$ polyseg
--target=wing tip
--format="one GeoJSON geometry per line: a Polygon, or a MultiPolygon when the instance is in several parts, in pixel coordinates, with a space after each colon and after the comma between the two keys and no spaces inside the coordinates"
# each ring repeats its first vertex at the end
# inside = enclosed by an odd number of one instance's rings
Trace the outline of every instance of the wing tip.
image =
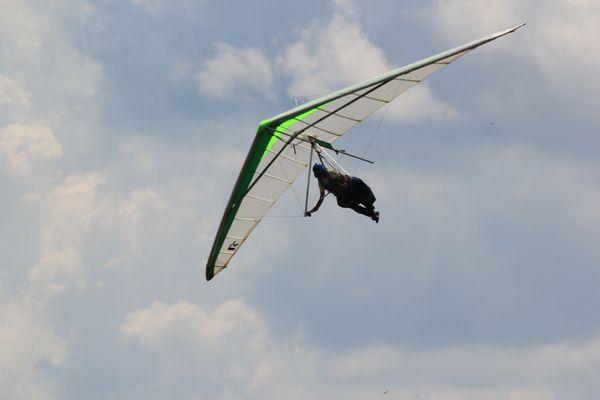
{"type": "Polygon", "coordinates": [[[527,22],[522,22],[521,24],[517,26],[512,29],[513,32],[527,25],[527,22]]]}
{"type": "MultiPolygon", "coordinates": [[[[511,28],[498,32],[486,38],[482,39],[484,44],[490,41],[495,40],[499,38],[514,32],[527,25],[527,24],[528,23],[524,22],[520,24],[511,28]]],[[[475,47],[477,47],[482,44],[477,44],[479,45],[475,47]]]]}
{"type": "Polygon", "coordinates": [[[522,22],[522,23],[512,28],[508,29],[502,33],[505,34],[512,33],[527,25],[527,23],[526,22],[522,22]]]}
{"type": "Polygon", "coordinates": [[[211,281],[215,276],[226,268],[226,266],[218,266],[213,264],[213,265],[208,264],[206,267],[205,273],[206,281],[211,281]]]}
{"type": "Polygon", "coordinates": [[[215,273],[215,265],[213,264],[211,265],[210,263],[206,265],[205,272],[205,277],[207,282],[212,280],[216,274],[215,273]]]}

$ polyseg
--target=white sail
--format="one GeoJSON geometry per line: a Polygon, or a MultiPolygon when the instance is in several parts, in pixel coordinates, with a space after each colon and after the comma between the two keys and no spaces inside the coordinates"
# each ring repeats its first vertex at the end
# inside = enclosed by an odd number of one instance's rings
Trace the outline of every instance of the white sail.
{"type": "Polygon", "coordinates": [[[476,48],[519,29],[524,24],[466,44],[357,84],[302,105],[260,123],[257,133],[226,208],[206,266],[206,279],[210,280],[227,266],[251,232],[281,196],[308,165],[311,147],[306,141],[310,138],[315,138],[324,143],[332,143],[354,126],[434,72],[442,68],[476,48]]]}

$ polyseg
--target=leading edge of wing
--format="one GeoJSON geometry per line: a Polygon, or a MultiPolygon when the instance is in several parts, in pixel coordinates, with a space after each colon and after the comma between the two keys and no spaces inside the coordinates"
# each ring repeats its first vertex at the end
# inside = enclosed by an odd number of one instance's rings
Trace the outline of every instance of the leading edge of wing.
{"type": "Polygon", "coordinates": [[[390,71],[386,73],[365,81],[358,83],[325,96],[301,105],[263,121],[263,123],[272,123],[284,120],[312,109],[347,95],[375,85],[382,82],[411,72],[424,67],[428,65],[463,52],[474,49],[515,31],[526,25],[526,22],[519,25],[476,40],[463,45],[443,52],[416,62],[390,71]]]}
{"type": "Polygon", "coordinates": [[[264,146],[264,141],[269,139],[263,134],[264,128],[269,125],[263,121],[259,126],[256,134],[237,179],[228,201],[216,234],[206,266],[206,280],[209,281],[221,270],[215,272],[215,265],[219,249],[222,245],[243,198],[243,194],[247,187],[254,173],[251,169],[251,165],[256,164],[256,159],[257,153],[263,153],[258,149],[264,146]]]}

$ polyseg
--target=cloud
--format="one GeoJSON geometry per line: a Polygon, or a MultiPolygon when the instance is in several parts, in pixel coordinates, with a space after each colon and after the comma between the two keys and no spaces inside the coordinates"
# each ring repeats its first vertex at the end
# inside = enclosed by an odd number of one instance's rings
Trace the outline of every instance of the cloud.
{"type": "Polygon", "coordinates": [[[68,343],[54,330],[55,316],[47,301],[71,287],[81,287],[84,283],[84,258],[81,252],[81,226],[85,221],[77,221],[80,209],[74,198],[78,189],[74,183],[62,179],[66,174],[57,169],[57,160],[63,160],[65,142],[69,146],[87,131],[74,129],[87,124],[96,107],[94,100],[102,82],[102,66],[82,50],[82,27],[90,16],[89,4],[84,1],[75,4],[63,1],[40,4],[28,1],[0,0],[0,71],[0,119],[13,122],[0,129],[0,179],[2,183],[2,201],[0,207],[4,223],[9,223],[2,231],[4,242],[11,242],[12,250],[2,246],[3,272],[0,313],[0,390],[3,398],[44,400],[58,398],[59,386],[57,378],[67,359],[68,343]],[[70,193],[60,193],[61,189],[74,190],[70,193]]]}
{"type": "Polygon", "coordinates": [[[271,337],[268,327],[262,315],[241,300],[229,300],[210,309],[184,300],[170,305],[158,302],[129,314],[121,327],[122,334],[129,339],[135,340],[145,347],[164,356],[177,358],[179,367],[187,371],[187,365],[195,364],[194,373],[204,378],[204,386],[188,392],[186,396],[208,395],[220,399],[272,399],[284,397],[293,400],[305,398],[312,392],[311,381],[317,375],[310,350],[304,348],[301,342],[297,340],[279,342],[271,337]]]}
{"type": "Polygon", "coordinates": [[[0,75],[0,106],[5,107],[9,105],[13,105],[19,107],[25,108],[29,107],[30,103],[30,98],[28,94],[22,90],[18,84],[13,80],[8,77],[0,75]]]}
{"type": "Polygon", "coordinates": [[[89,172],[64,174],[61,179],[38,192],[27,193],[23,200],[39,214],[39,258],[28,274],[27,294],[30,301],[44,303],[71,289],[85,290],[96,282],[90,280],[96,274],[99,266],[120,267],[147,261],[151,257],[156,263],[159,256],[172,263],[171,247],[164,245],[166,238],[178,242],[203,243],[209,226],[206,214],[199,214],[195,207],[206,201],[209,185],[190,184],[189,180],[175,180],[164,185],[139,187],[131,186],[120,192],[110,180],[116,178],[108,173],[89,172]]]}
{"type": "MultiPolygon", "coordinates": [[[[335,1],[335,11],[330,21],[324,24],[320,21],[315,21],[307,28],[300,31],[298,40],[287,46],[277,61],[277,65],[282,74],[289,76],[291,80],[286,91],[291,96],[311,98],[319,97],[344,87],[373,77],[392,69],[385,57],[384,51],[371,41],[364,31],[352,1],[335,1]]],[[[393,121],[414,122],[429,120],[443,120],[456,118],[459,113],[454,108],[437,97],[428,86],[421,84],[399,97],[404,101],[395,100],[388,113],[393,121]]]]}
{"type": "Polygon", "coordinates": [[[596,335],[600,321],[590,309],[599,300],[594,285],[585,283],[596,280],[599,253],[592,240],[600,234],[596,203],[600,202],[597,167],[593,161],[583,161],[544,152],[530,146],[501,145],[455,150],[430,148],[429,142],[424,148],[411,144],[383,166],[362,172],[377,196],[376,206],[383,216],[379,225],[371,224],[362,217],[338,208],[329,200],[311,229],[295,228],[304,245],[286,248],[285,267],[271,270],[265,283],[259,282],[260,292],[281,286],[286,288],[276,294],[287,299],[286,306],[265,299],[261,305],[279,320],[302,324],[311,338],[325,346],[349,347],[383,341],[414,348],[447,346],[463,343],[524,346],[596,335]],[[304,248],[321,249],[323,237],[327,237],[327,248],[351,250],[320,253],[307,258],[304,248]],[[317,273],[297,274],[308,266],[317,273]],[[570,293],[568,300],[556,293],[570,293]],[[315,237],[310,233],[314,229],[320,233],[315,237]],[[329,298],[325,305],[317,299],[329,298]]]}
{"type": "Polygon", "coordinates": [[[387,71],[389,67],[382,50],[373,43],[365,34],[356,16],[351,13],[339,11],[343,8],[340,4],[330,21],[323,25],[321,21],[315,21],[307,28],[300,31],[298,40],[287,46],[283,53],[278,59],[278,68],[286,75],[290,76],[291,80],[287,90],[290,96],[315,97],[324,95],[343,86],[357,82],[387,71]]]}
{"type": "Polygon", "coordinates": [[[46,220],[42,230],[42,246],[46,249],[65,249],[74,244],[80,244],[85,237],[86,231],[90,226],[96,213],[97,201],[97,187],[103,183],[105,178],[97,173],[92,172],[81,174],[75,173],[67,175],[59,184],[54,187],[47,197],[46,206],[48,210],[46,220]]]}
{"type": "Polygon", "coordinates": [[[577,398],[592,398],[596,383],[583,371],[596,371],[600,366],[600,339],[596,337],[590,340],[568,345],[559,343],[520,349],[499,347],[469,346],[450,347],[431,351],[414,351],[386,345],[380,345],[348,353],[332,361],[331,366],[335,378],[350,381],[354,379],[376,380],[392,382],[390,389],[392,395],[404,392],[407,398],[444,399],[478,399],[536,399],[553,400],[577,393],[577,398]],[[578,386],[576,377],[587,376],[578,386]]]}
{"type": "Polygon", "coordinates": [[[92,14],[92,8],[88,2],[82,1],[74,5],[64,1],[53,2],[42,6],[28,0],[20,1],[0,0],[0,6],[4,11],[0,16],[0,66],[5,76],[18,83],[20,90],[26,97],[16,96],[22,100],[28,99],[29,103],[27,109],[17,114],[20,120],[37,121],[56,130],[60,127],[72,127],[77,116],[94,114],[97,110],[93,100],[102,86],[103,78],[103,66],[91,57],[77,45],[81,37],[81,26],[88,26],[92,14]]]}
{"type": "Polygon", "coordinates": [[[248,96],[273,97],[272,89],[274,80],[274,72],[270,61],[266,55],[259,49],[247,47],[238,48],[223,42],[216,42],[216,53],[213,57],[204,61],[200,70],[195,74],[194,79],[201,93],[212,98],[233,100],[248,96]]]}
{"type": "Polygon", "coordinates": [[[26,173],[48,167],[54,161],[62,156],[63,152],[62,146],[51,130],[43,125],[37,124],[27,125],[17,123],[6,126],[0,130],[0,156],[4,161],[11,172],[16,173],[26,173]]]}
{"type": "Polygon", "coordinates": [[[532,60],[546,82],[550,84],[554,91],[568,98],[568,102],[588,112],[593,105],[588,101],[594,98],[600,88],[600,79],[596,72],[600,67],[600,55],[596,49],[596,39],[600,34],[600,7],[597,2],[585,0],[560,0],[540,7],[538,2],[512,0],[492,3],[478,0],[436,1],[426,8],[433,17],[440,36],[449,42],[470,39],[513,26],[521,22],[528,22],[527,26],[514,37],[495,43],[487,52],[506,55],[511,58],[527,61],[532,60]]]}
{"type": "Polygon", "coordinates": [[[228,382],[250,386],[265,379],[265,375],[269,375],[268,361],[271,351],[268,340],[265,323],[255,310],[239,300],[230,300],[216,306],[211,312],[200,306],[186,301],[181,301],[172,305],[156,302],[144,309],[137,310],[129,314],[121,327],[122,334],[129,339],[134,339],[144,346],[161,353],[174,355],[185,360],[190,355],[199,362],[198,367],[202,374],[217,382],[228,382]]]}
{"type": "Polygon", "coordinates": [[[448,121],[455,120],[463,116],[459,111],[437,97],[426,83],[421,83],[412,88],[390,104],[389,116],[392,121],[410,122],[431,121],[448,121]]]}
{"type": "Polygon", "coordinates": [[[552,17],[548,16],[536,27],[535,35],[538,42],[534,44],[533,48],[538,64],[544,75],[552,84],[563,92],[583,90],[586,95],[595,94],[600,90],[600,78],[597,73],[600,68],[600,52],[596,51],[596,39],[600,34],[600,5],[593,1],[583,1],[565,0],[555,7],[552,17]]]}
{"type": "Polygon", "coordinates": [[[96,193],[97,187],[103,182],[103,178],[94,172],[86,174],[69,174],[56,185],[51,187],[49,193],[43,195],[41,199],[44,214],[40,228],[40,254],[38,262],[28,273],[28,291],[29,301],[44,303],[69,288],[77,287],[83,290],[86,286],[85,272],[82,254],[95,217],[100,213],[100,208],[96,193]]]}
{"type": "MultiPolygon", "coordinates": [[[[353,0],[334,1],[335,12],[326,25],[316,19],[308,27],[297,31],[298,40],[284,46],[280,54],[274,57],[274,62],[260,49],[246,47],[238,48],[223,42],[216,42],[216,53],[204,62],[194,79],[201,93],[217,99],[245,98],[249,95],[274,98],[273,88],[276,76],[288,79],[287,92],[290,96],[305,98],[315,98],[393,69],[387,61],[383,50],[371,41],[362,28],[353,0]]],[[[392,106],[389,113],[392,121],[415,122],[426,120],[434,121],[455,119],[460,115],[458,111],[435,95],[429,87],[422,84],[403,95],[406,99],[401,106],[392,106]]],[[[172,73],[171,78],[179,81],[189,68],[186,63],[180,63],[172,73]]]]}
{"type": "Polygon", "coordinates": [[[139,7],[143,7],[154,16],[163,16],[168,13],[173,11],[173,9],[180,10],[184,10],[184,12],[189,12],[205,4],[205,0],[134,0],[130,0],[131,3],[139,7]]]}
{"type": "Polygon", "coordinates": [[[45,374],[44,369],[59,368],[63,363],[67,354],[64,342],[58,338],[51,326],[45,321],[39,312],[18,303],[8,302],[0,306],[0,360],[0,385],[3,397],[16,400],[48,400],[53,398],[56,390],[55,385],[45,374]]]}
{"type": "MultiPolygon", "coordinates": [[[[387,388],[393,398],[410,399],[510,399],[514,400],[531,399],[551,400],[562,397],[574,388],[580,398],[592,398],[595,382],[586,372],[599,368],[600,338],[575,343],[539,345],[522,349],[499,346],[465,345],[429,350],[410,349],[385,343],[334,353],[306,345],[301,335],[288,342],[275,339],[261,315],[242,301],[234,300],[217,305],[212,310],[186,301],[169,304],[157,302],[129,314],[121,327],[121,334],[153,351],[177,360],[178,367],[184,370],[193,364],[197,374],[219,383],[215,398],[275,399],[284,396],[291,399],[312,398],[357,399],[373,396],[387,388]]],[[[204,393],[211,392],[210,386],[204,386],[204,393]]],[[[189,391],[190,398],[197,393],[189,391]]]]}
{"type": "MultiPolygon", "coordinates": [[[[212,179],[193,179],[195,175],[182,177],[170,170],[177,177],[173,179],[160,178],[142,185],[129,179],[137,170],[124,167],[131,161],[131,149],[126,144],[118,162],[99,171],[61,171],[51,165],[46,167],[48,173],[41,179],[12,187],[3,194],[2,214],[24,213],[27,217],[10,227],[11,240],[3,229],[4,242],[20,241],[21,223],[36,225],[27,236],[28,244],[26,255],[20,249],[14,257],[17,269],[0,273],[0,295],[11,304],[10,308],[0,307],[0,340],[10,345],[12,349],[0,349],[0,386],[3,394],[15,399],[51,399],[61,397],[53,393],[64,393],[66,385],[58,381],[69,372],[67,349],[77,345],[81,337],[74,337],[72,333],[91,324],[86,315],[73,316],[69,310],[68,322],[60,331],[75,342],[68,342],[54,332],[53,325],[60,325],[58,316],[64,309],[61,300],[67,296],[85,301],[95,294],[104,292],[105,276],[120,275],[127,269],[147,273],[177,265],[177,258],[187,251],[186,262],[198,271],[197,282],[202,278],[197,266],[199,247],[211,225],[206,223],[213,211],[204,206],[212,195],[219,170],[231,168],[225,160],[215,160],[210,149],[192,150],[186,146],[166,145],[161,141],[144,141],[140,170],[142,176],[148,177],[148,168],[154,171],[153,161],[159,155],[162,161],[177,159],[180,166],[199,164],[212,167],[212,179]],[[41,315],[53,315],[52,320],[40,319],[41,315]],[[177,247],[165,246],[165,242],[178,243],[177,247]],[[22,353],[29,348],[33,355],[22,353]],[[126,177],[123,188],[118,184],[126,177]],[[119,267],[108,270],[105,266],[119,267]],[[28,334],[21,332],[30,329],[28,334]]],[[[236,314],[235,307],[226,308],[214,317],[227,321],[227,312],[236,314]]],[[[2,247],[3,254],[10,264],[13,257],[2,247]]],[[[78,348],[75,355],[76,360],[85,350],[78,348]]],[[[112,332],[113,326],[102,327],[112,332]]],[[[89,304],[88,311],[97,305],[89,304]]],[[[141,162],[135,157],[134,164],[141,162]]],[[[239,373],[238,367],[232,374],[239,373]]]]}
{"type": "Polygon", "coordinates": [[[157,302],[144,309],[135,311],[129,315],[121,330],[126,337],[138,339],[143,345],[159,350],[173,335],[184,337],[196,348],[200,349],[199,356],[216,346],[235,345],[237,340],[245,340],[249,343],[255,343],[251,347],[261,348],[262,324],[258,319],[256,312],[240,301],[232,300],[218,306],[211,312],[207,312],[200,306],[184,301],[169,305],[157,302]]]}
{"type": "MultiPolygon", "coordinates": [[[[185,60],[191,48],[212,55],[201,67],[209,73],[207,96],[264,96],[277,90],[278,78],[288,78],[303,93],[333,90],[390,68],[379,42],[375,45],[372,26],[397,38],[397,21],[382,26],[376,13],[361,21],[349,0],[339,0],[331,19],[308,7],[310,13],[293,21],[319,17],[285,44],[277,67],[270,52],[233,41],[211,50],[185,40],[210,29],[209,41],[232,37],[220,19],[181,27],[178,5],[154,1],[167,18],[147,27],[169,30],[159,46],[143,25],[157,15],[133,9],[130,3],[93,5],[59,0],[47,3],[0,1],[0,69],[1,118],[17,122],[0,130],[0,236],[0,299],[0,393],[14,399],[122,398],[240,399],[372,399],[388,387],[391,399],[596,399],[598,391],[598,321],[596,317],[600,188],[595,161],[562,157],[507,142],[501,133],[477,148],[458,145],[448,136],[433,147],[410,137],[368,172],[384,215],[379,226],[337,208],[330,199],[317,220],[263,220],[233,268],[214,284],[203,284],[202,269],[224,205],[247,150],[240,121],[224,123],[225,115],[180,114],[181,109],[197,110],[197,98],[162,93],[158,88],[181,89],[171,81],[152,87],[158,109],[178,120],[164,122],[169,135],[130,130],[150,113],[142,106],[140,115],[104,113],[98,98],[134,103],[129,85],[102,85],[129,79],[127,72],[137,71],[139,56],[165,60],[164,43],[182,43],[171,48],[173,60],[185,60]],[[72,143],[87,134],[97,146],[80,151],[72,143]],[[127,42],[128,56],[115,61],[115,40],[127,42]],[[133,24],[140,28],[129,35],[115,35],[133,24]],[[237,71],[227,61],[239,62],[244,67],[237,71]],[[222,65],[230,81],[220,75],[222,65]]],[[[393,104],[388,117],[409,122],[454,119],[458,111],[435,95],[436,86],[418,85],[393,104]]],[[[140,85],[170,79],[168,63],[138,76],[140,85]]],[[[492,17],[503,14],[500,4],[493,4],[494,16],[481,15],[483,34],[496,30],[492,17]]],[[[258,41],[272,41],[272,31],[256,30],[258,41]]],[[[191,75],[184,61],[174,79],[191,75]]],[[[222,5],[211,2],[210,16],[220,15],[222,5]]],[[[474,11],[485,12],[483,2],[474,11]]]]}
{"type": "MultiPolygon", "coordinates": [[[[435,20],[433,26],[450,45],[457,41],[463,42],[472,40],[480,36],[490,34],[516,25],[523,22],[531,16],[526,13],[521,13],[525,7],[518,3],[525,4],[527,2],[507,1],[490,3],[480,0],[460,0],[451,2],[440,0],[436,0],[426,4],[425,8],[435,20]]],[[[493,47],[503,46],[499,42],[493,47]]]]}
{"type": "Polygon", "coordinates": [[[158,14],[164,11],[164,7],[166,6],[166,2],[163,0],[130,0],[131,3],[138,6],[142,6],[146,8],[152,12],[158,14]]]}
{"type": "Polygon", "coordinates": [[[49,299],[59,294],[74,284],[81,288],[85,288],[84,271],[81,256],[76,248],[70,247],[59,252],[44,253],[38,263],[29,271],[28,276],[30,294],[33,293],[39,293],[38,297],[44,300],[49,299]]]}

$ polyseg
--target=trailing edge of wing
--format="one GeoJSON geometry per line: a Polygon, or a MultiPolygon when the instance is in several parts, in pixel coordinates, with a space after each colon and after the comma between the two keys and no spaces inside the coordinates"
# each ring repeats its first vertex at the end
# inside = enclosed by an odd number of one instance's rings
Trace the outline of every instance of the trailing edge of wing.
{"type": "Polygon", "coordinates": [[[210,280],[225,268],[255,227],[308,164],[310,148],[303,140],[308,136],[313,136],[324,142],[332,143],[355,125],[436,71],[478,47],[517,30],[525,24],[517,26],[438,54],[401,68],[395,69],[377,77],[351,86],[300,106],[261,122],[226,207],[206,265],[206,279],[210,280]]]}

